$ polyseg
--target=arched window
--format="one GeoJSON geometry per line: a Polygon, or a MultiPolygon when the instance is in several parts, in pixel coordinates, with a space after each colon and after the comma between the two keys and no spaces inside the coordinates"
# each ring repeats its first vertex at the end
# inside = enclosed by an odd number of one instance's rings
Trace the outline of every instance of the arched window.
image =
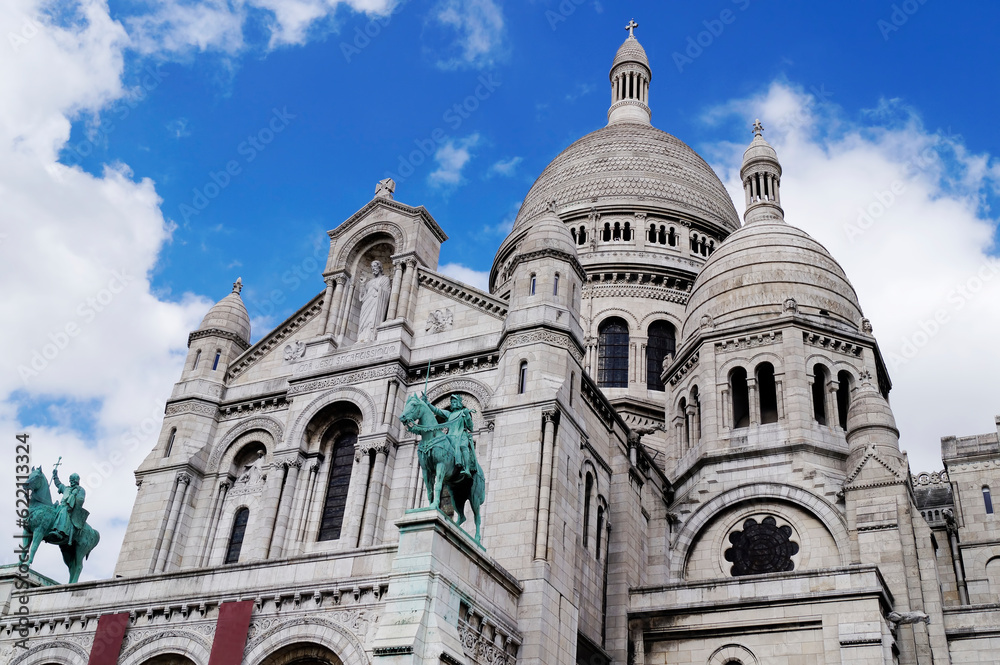
{"type": "Polygon", "coordinates": [[[677,240],[677,236],[675,231],[673,227],[671,227],[667,236],[667,244],[672,247],[676,246],[677,240]]]}
{"type": "Polygon", "coordinates": [[[692,234],[690,241],[690,248],[692,252],[698,252],[698,234],[692,234]]]}
{"type": "Polygon", "coordinates": [[[629,222],[625,222],[623,232],[623,240],[627,242],[632,240],[632,231],[631,226],[629,222]]]}
{"type": "Polygon", "coordinates": [[[688,418],[689,438],[692,445],[699,442],[701,434],[701,420],[699,391],[697,386],[693,386],[691,390],[689,408],[690,414],[688,418]]]}
{"type": "Polygon", "coordinates": [[[575,376],[575,372],[571,372],[571,378],[569,386],[569,405],[573,407],[574,398],[575,376]]]}
{"type": "Polygon", "coordinates": [[[611,241],[611,230],[610,223],[605,222],[603,229],[602,240],[606,242],[611,241]]]}
{"type": "Polygon", "coordinates": [[[574,241],[574,243],[579,244],[577,235],[577,231],[575,227],[571,229],[571,235],[574,241]]]}
{"type": "Polygon", "coordinates": [[[319,541],[335,540],[340,539],[354,458],[355,446],[357,439],[357,434],[352,432],[346,433],[341,432],[337,434],[330,456],[330,465],[327,490],[318,537],[319,541]]]}
{"type": "Polygon", "coordinates": [[[647,386],[648,390],[664,391],[664,386],[660,378],[663,370],[663,361],[667,354],[675,354],[675,327],[667,321],[654,321],[647,330],[648,338],[646,350],[647,386]]]}
{"type": "Polygon", "coordinates": [[[778,421],[778,415],[776,385],[774,375],[774,366],[766,362],[758,365],[755,372],[760,410],[760,424],[774,423],[778,421]]]}
{"type": "Polygon", "coordinates": [[[732,420],[734,428],[743,428],[748,427],[750,423],[749,412],[749,399],[747,377],[747,373],[745,369],[741,367],[737,367],[730,372],[729,379],[732,407],[732,420]]]}
{"type": "Polygon", "coordinates": [[[846,431],[847,425],[847,419],[850,402],[850,395],[853,384],[853,377],[847,370],[843,370],[838,373],[838,379],[839,385],[836,393],[840,428],[846,431]]]}
{"type": "Polygon", "coordinates": [[[987,486],[983,486],[982,489],[983,496],[985,509],[987,514],[993,514],[994,511],[991,496],[990,488],[987,486]]]}
{"type": "Polygon", "coordinates": [[[581,225],[577,236],[578,244],[581,245],[585,244],[586,240],[586,226],[581,225]]]}
{"type": "Polygon", "coordinates": [[[703,236],[700,241],[700,252],[702,256],[707,256],[707,245],[706,238],[703,236]]]}
{"type": "Polygon", "coordinates": [[[213,364],[212,370],[214,371],[217,370],[221,357],[221,350],[217,349],[213,364]]]}
{"type": "Polygon", "coordinates": [[[168,457],[171,455],[176,435],[176,428],[172,428],[170,433],[163,457],[168,457]]]}
{"type": "Polygon", "coordinates": [[[709,244],[708,250],[708,254],[711,255],[714,251],[714,241],[710,241],[709,244]]]}
{"type": "Polygon", "coordinates": [[[583,546],[587,549],[589,542],[589,530],[590,508],[593,490],[593,475],[588,471],[585,478],[585,487],[583,525],[583,546]]]}
{"type": "Polygon", "coordinates": [[[536,291],[536,284],[537,280],[536,276],[533,272],[530,276],[529,287],[529,296],[535,295],[536,291]]]}
{"type": "Polygon", "coordinates": [[[665,230],[665,228],[662,224],[659,229],[658,240],[659,244],[667,244],[667,236],[665,230]]]}
{"type": "Polygon", "coordinates": [[[680,442],[684,450],[688,450],[691,444],[690,437],[690,424],[687,412],[687,401],[686,397],[682,397],[678,405],[678,417],[681,424],[680,434],[681,440],[680,442]]]}
{"type": "Polygon", "coordinates": [[[629,333],[625,320],[615,317],[604,320],[599,327],[598,372],[598,384],[603,387],[628,387],[628,379],[629,333]]]}
{"type": "Polygon", "coordinates": [[[649,230],[647,238],[648,238],[648,242],[653,243],[657,242],[657,238],[656,225],[651,223],[649,230]]]}
{"type": "Polygon", "coordinates": [[[192,370],[197,369],[200,359],[201,353],[202,353],[201,349],[197,349],[196,353],[192,367],[192,370]]]}
{"type": "Polygon", "coordinates": [[[246,507],[241,507],[237,511],[234,517],[233,525],[224,563],[228,564],[238,562],[245,533],[249,517],[249,509],[246,507]]]}
{"type": "Polygon", "coordinates": [[[523,394],[526,389],[527,369],[528,361],[522,361],[519,366],[518,379],[518,393],[523,394]]]}
{"type": "Polygon", "coordinates": [[[597,521],[595,537],[595,557],[600,560],[601,557],[602,533],[604,528],[605,510],[602,505],[598,505],[597,510],[597,521]]]}
{"type": "Polygon", "coordinates": [[[554,278],[553,295],[558,297],[559,291],[559,273],[555,273],[554,278]]]}
{"type": "Polygon", "coordinates": [[[622,239],[621,232],[621,226],[619,222],[615,222],[614,225],[612,235],[612,239],[617,241],[622,239]]]}
{"type": "Polygon", "coordinates": [[[823,425],[827,425],[826,402],[826,386],[828,379],[828,373],[826,369],[823,365],[815,364],[813,371],[812,398],[813,400],[814,418],[818,424],[823,425]]]}

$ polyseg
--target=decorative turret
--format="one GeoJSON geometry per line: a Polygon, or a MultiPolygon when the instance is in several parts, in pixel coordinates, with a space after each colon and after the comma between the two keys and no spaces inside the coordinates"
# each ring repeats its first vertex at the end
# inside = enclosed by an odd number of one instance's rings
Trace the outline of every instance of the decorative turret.
{"type": "Polygon", "coordinates": [[[780,181],[782,170],[775,151],[762,137],[763,127],[758,118],[753,125],[754,139],[744,153],[743,162],[740,173],[745,193],[746,207],[744,218],[746,224],[763,220],[783,220],[783,211],[780,205],[780,181]]]}
{"type": "Polygon", "coordinates": [[[899,432],[890,406],[874,385],[870,374],[864,373],[861,379],[861,385],[854,395],[848,411],[846,434],[849,449],[848,468],[861,470],[867,457],[876,457],[886,469],[878,469],[882,473],[890,472],[894,481],[908,476],[907,463],[899,447],[899,432]]]}
{"type": "Polygon", "coordinates": [[[243,285],[239,277],[233,285],[232,292],[215,304],[207,313],[198,329],[189,335],[189,352],[182,379],[203,378],[221,381],[226,369],[231,361],[250,346],[250,335],[251,331],[249,315],[240,295],[243,285]]]}
{"type": "Polygon", "coordinates": [[[640,123],[648,125],[651,123],[651,112],[649,106],[649,86],[651,79],[651,71],[645,50],[634,36],[634,29],[639,25],[632,19],[626,27],[630,35],[621,46],[616,55],[609,75],[612,88],[612,103],[608,113],[608,124],[623,123],[640,123]]]}

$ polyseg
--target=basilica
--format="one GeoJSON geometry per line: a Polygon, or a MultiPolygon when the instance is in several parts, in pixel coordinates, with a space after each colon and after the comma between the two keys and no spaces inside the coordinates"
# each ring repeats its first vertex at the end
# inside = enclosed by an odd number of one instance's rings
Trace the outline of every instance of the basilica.
{"type": "Polygon", "coordinates": [[[382,180],[368,203],[330,231],[324,288],[254,344],[239,279],[189,336],[187,361],[167,403],[160,437],[134,475],[139,489],[113,579],[56,586],[40,575],[28,576],[30,591],[11,590],[15,578],[0,574],[0,600],[23,594],[31,613],[21,618],[9,599],[0,616],[0,662],[13,665],[604,665],[918,665],[997,662],[1000,651],[1000,535],[990,488],[1000,488],[999,432],[941,439],[943,471],[914,473],[901,449],[890,403],[892,383],[873,331],[846,273],[824,247],[784,217],[780,160],[757,122],[742,163],[744,219],[711,167],[685,143],[651,125],[651,66],[632,30],[610,64],[607,124],[570,145],[536,178],[493,262],[487,293],[438,273],[439,252],[448,235],[427,209],[396,200],[395,182],[382,180]],[[472,509],[436,499],[421,469],[424,448],[404,411],[412,397],[447,415],[460,406],[471,443],[467,473],[486,485],[478,539],[472,509]]]}

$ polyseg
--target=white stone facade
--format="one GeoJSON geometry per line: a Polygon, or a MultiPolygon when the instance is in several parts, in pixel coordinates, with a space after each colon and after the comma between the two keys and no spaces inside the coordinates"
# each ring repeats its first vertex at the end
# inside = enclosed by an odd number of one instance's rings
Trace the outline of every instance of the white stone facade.
{"type": "MultiPolygon", "coordinates": [[[[621,663],[705,665],[992,662],[1000,642],[1000,537],[989,494],[1000,487],[1000,444],[996,435],[943,439],[944,473],[911,475],[887,400],[891,384],[875,338],[845,273],[821,245],[785,221],[780,202],[781,168],[758,123],[741,172],[748,204],[744,226],[716,174],[691,148],[649,124],[651,67],[631,34],[613,60],[609,125],[573,143],[540,175],[495,258],[487,294],[436,272],[445,234],[426,209],[394,201],[394,182],[381,181],[373,200],[331,232],[324,290],[253,345],[239,280],[189,337],[189,358],[169,400],[159,441],[135,474],[139,489],[114,579],[60,587],[33,576],[28,651],[18,647],[17,620],[8,605],[0,619],[0,662],[24,665],[87,663],[101,615],[125,612],[130,616],[117,662],[126,665],[208,665],[222,604],[254,601],[242,662],[247,665],[621,663]],[[424,389],[436,405],[459,393],[474,413],[476,451],[487,481],[482,547],[428,504],[416,459],[416,440],[398,421],[406,398],[424,389]],[[373,261],[379,261],[392,287],[373,341],[358,342],[361,302],[373,261]]],[[[12,575],[0,571],[0,588],[8,589],[12,575]]]]}

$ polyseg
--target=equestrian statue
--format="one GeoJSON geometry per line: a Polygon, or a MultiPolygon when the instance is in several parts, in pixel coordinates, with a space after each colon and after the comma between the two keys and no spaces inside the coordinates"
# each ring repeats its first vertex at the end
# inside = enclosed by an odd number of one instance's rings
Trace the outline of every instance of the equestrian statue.
{"type": "Polygon", "coordinates": [[[476,526],[475,541],[480,542],[481,517],[480,508],[485,500],[485,477],[476,457],[472,433],[474,427],[470,409],[464,406],[461,396],[456,394],[451,396],[449,409],[442,409],[431,404],[425,392],[421,395],[409,395],[400,420],[409,432],[422,436],[417,449],[420,465],[431,508],[440,510],[442,493],[445,488],[450,495],[456,512],[456,524],[460,525],[465,521],[464,510],[467,502],[471,505],[476,526]]]}
{"type": "Polygon", "coordinates": [[[64,561],[69,569],[69,583],[78,582],[84,561],[100,540],[100,534],[85,522],[90,513],[83,507],[86,495],[77,473],[70,474],[68,486],[62,483],[58,477],[57,464],[52,473],[52,481],[63,498],[58,504],[52,501],[49,489],[49,481],[40,467],[33,466],[25,484],[29,492],[28,511],[27,519],[23,521],[23,546],[30,549],[27,564],[31,564],[42,541],[60,546],[64,561]]]}

